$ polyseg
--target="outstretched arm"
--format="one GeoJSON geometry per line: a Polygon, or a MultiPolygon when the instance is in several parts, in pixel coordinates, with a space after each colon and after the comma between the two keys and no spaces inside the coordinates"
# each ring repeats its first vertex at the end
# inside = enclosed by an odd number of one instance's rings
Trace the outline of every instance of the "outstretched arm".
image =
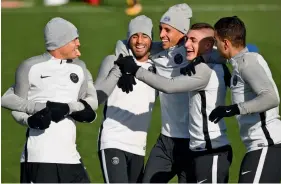
{"type": "Polygon", "coordinates": [[[180,76],[169,79],[159,75],[155,74],[144,69],[140,67],[136,73],[136,78],[144,82],[150,86],[156,89],[165,93],[178,93],[190,91],[196,91],[203,90],[207,85],[209,81],[212,71],[206,64],[202,63],[201,63],[196,66],[196,70],[197,72],[195,75],[191,76],[180,76]]]}

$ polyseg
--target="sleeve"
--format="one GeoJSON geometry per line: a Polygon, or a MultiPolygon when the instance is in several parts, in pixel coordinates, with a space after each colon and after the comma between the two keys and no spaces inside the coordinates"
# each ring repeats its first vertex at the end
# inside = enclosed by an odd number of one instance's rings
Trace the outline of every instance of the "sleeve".
{"type": "Polygon", "coordinates": [[[121,53],[123,56],[127,56],[130,55],[129,49],[127,47],[125,42],[127,41],[125,40],[118,40],[115,47],[115,56],[118,57],[121,53]]]}
{"type": "Polygon", "coordinates": [[[26,126],[28,127],[28,123],[27,120],[29,116],[29,115],[23,112],[13,111],[12,110],[12,114],[11,112],[13,118],[14,118],[15,121],[21,125],[26,126]]]}
{"type": "Polygon", "coordinates": [[[12,86],[5,92],[1,99],[1,106],[8,109],[13,111],[17,111],[24,112],[28,114],[33,114],[41,110],[46,107],[46,104],[44,103],[40,103],[25,99],[16,95],[14,91],[14,86],[12,86]]]}
{"type": "MultiPolygon", "coordinates": [[[[15,94],[20,97],[26,100],[28,95],[29,85],[29,73],[33,62],[29,61],[25,61],[18,67],[16,73],[14,90],[15,94]]],[[[29,117],[27,113],[13,111],[12,114],[12,115],[17,122],[23,125],[28,125],[27,120],[28,116],[29,117]]]]}
{"type": "Polygon", "coordinates": [[[153,73],[146,70],[140,67],[136,74],[136,78],[142,81],[152,87],[156,89],[165,93],[179,93],[189,91],[197,91],[205,89],[209,81],[212,71],[206,64],[202,63],[199,63],[201,64],[195,66],[196,70],[197,71],[195,75],[189,76],[180,76],[169,79],[159,75],[153,73]]]}
{"type": "MultiPolygon", "coordinates": [[[[242,64],[239,68],[240,70],[240,74],[245,83],[248,83],[251,88],[252,88],[253,92],[257,94],[257,96],[253,99],[252,100],[240,103],[238,105],[240,112],[240,114],[244,114],[257,113],[263,112],[278,106],[280,102],[280,101],[275,90],[272,82],[267,75],[264,69],[259,63],[257,60],[259,58],[247,57],[249,58],[245,58],[244,62],[242,64]]],[[[263,58],[260,59],[264,60],[263,58]]]]}
{"type": "Polygon", "coordinates": [[[100,104],[104,103],[113,91],[118,81],[122,74],[121,73],[118,66],[114,64],[114,61],[116,61],[117,57],[113,55],[109,55],[103,60],[99,69],[98,75],[96,80],[95,83],[96,91],[97,89],[98,103],[100,104]]]}

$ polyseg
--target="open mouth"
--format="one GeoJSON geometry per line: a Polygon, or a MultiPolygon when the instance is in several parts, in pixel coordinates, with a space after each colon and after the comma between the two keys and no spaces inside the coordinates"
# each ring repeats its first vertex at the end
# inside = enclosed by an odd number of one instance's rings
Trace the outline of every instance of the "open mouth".
{"type": "Polygon", "coordinates": [[[195,51],[191,49],[187,49],[187,54],[193,54],[194,52],[195,51]]]}
{"type": "Polygon", "coordinates": [[[167,39],[162,39],[162,41],[161,39],[162,43],[168,43],[170,41],[167,39]]]}
{"type": "Polygon", "coordinates": [[[136,47],[135,45],[136,51],[140,52],[144,50],[145,50],[145,46],[143,45],[137,45],[136,47]]]}

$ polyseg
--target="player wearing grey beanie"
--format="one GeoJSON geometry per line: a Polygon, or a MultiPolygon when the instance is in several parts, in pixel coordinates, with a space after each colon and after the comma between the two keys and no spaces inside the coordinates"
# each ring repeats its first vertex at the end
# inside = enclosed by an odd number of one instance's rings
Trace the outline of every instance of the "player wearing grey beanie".
{"type": "Polygon", "coordinates": [[[190,24],[190,20],[192,16],[192,11],[190,7],[186,4],[184,3],[182,4],[178,4],[171,7],[164,13],[160,20],[160,38],[162,41],[162,45],[163,49],[167,49],[172,47],[176,45],[178,45],[179,41],[181,41],[185,34],[188,32],[190,24]]]}
{"type": "Polygon", "coordinates": [[[178,4],[173,6],[168,9],[168,11],[164,13],[164,14],[161,18],[160,23],[168,24],[178,30],[184,34],[186,34],[189,29],[190,25],[190,19],[192,16],[192,11],[190,7],[186,4],[185,3],[181,4],[178,4]]]}
{"type": "MultiPolygon", "coordinates": [[[[1,105],[5,104],[5,108],[12,110],[12,115],[16,121],[22,125],[27,127],[26,142],[28,142],[25,147],[21,159],[20,183],[25,183],[90,183],[90,180],[81,160],[79,153],[76,147],[76,121],[89,123],[95,120],[96,116],[95,110],[97,109],[98,103],[97,94],[92,77],[84,62],[79,59],[80,53],[78,49],[80,45],[77,29],[73,24],[61,18],[53,18],[47,24],[45,28],[45,43],[47,51],[43,54],[32,57],[22,62],[17,69],[15,76],[15,85],[11,88],[11,93],[4,93],[10,95],[1,99],[1,105]],[[41,154],[48,152],[52,154],[41,154]]],[[[113,70],[117,76],[120,72],[116,70],[113,70]]]]}
{"type": "Polygon", "coordinates": [[[152,41],[152,31],[153,27],[152,20],[146,16],[144,15],[140,15],[130,21],[128,28],[128,33],[127,37],[128,41],[131,37],[131,36],[137,33],[142,33],[147,35],[152,41]]]}
{"type": "Polygon", "coordinates": [[[67,59],[73,59],[79,57],[81,54],[79,50],[78,49],[80,45],[80,43],[78,37],[79,37],[78,30],[72,23],[62,18],[58,17],[51,19],[46,25],[44,31],[45,46],[48,51],[53,55],[58,58],[67,59]]]}
{"type": "MultiPolygon", "coordinates": [[[[147,132],[151,120],[152,110],[156,97],[156,91],[151,87],[136,80],[133,75],[124,72],[119,79],[112,93],[108,95],[107,105],[104,109],[106,116],[103,121],[99,139],[99,159],[100,159],[105,183],[139,183],[142,179],[146,149],[147,132]],[[127,86],[128,82],[131,86],[127,86]],[[131,92],[129,95],[127,93],[131,92]]],[[[131,20],[128,26],[127,40],[118,41],[116,47],[115,56],[109,56],[102,62],[95,85],[96,86],[102,83],[117,62],[131,62],[135,63],[140,67],[153,72],[155,71],[152,62],[149,58],[149,53],[152,40],[152,23],[151,19],[142,15],[131,20]],[[123,58],[119,54],[127,55],[123,58]]],[[[96,91],[99,91],[98,86],[96,91]]]]}
{"type": "Polygon", "coordinates": [[[149,55],[149,51],[151,46],[152,38],[152,31],[153,27],[152,20],[146,16],[144,15],[140,15],[130,21],[128,28],[127,39],[128,46],[132,51],[133,55],[135,56],[137,60],[147,61],[149,55]]]}
{"type": "MultiPolygon", "coordinates": [[[[167,183],[177,174],[179,183],[196,183],[194,172],[192,153],[188,146],[190,141],[189,136],[189,131],[188,127],[189,121],[189,107],[188,103],[189,97],[189,93],[187,92],[179,94],[166,94],[162,92],[159,92],[160,103],[161,107],[162,122],[161,133],[155,145],[151,151],[146,165],[142,182],[145,183],[167,183]]],[[[184,38],[189,29],[190,19],[192,16],[192,9],[186,4],[179,4],[169,8],[164,14],[160,20],[160,38],[162,42],[154,42],[150,51],[150,58],[154,63],[158,74],[168,78],[173,77],[180,76],[180,68],[187,66],[188,62],[186,60],[186,50],[184,46],[184,38]]],[[[134,66],[134,70],[127,73],[134,73],[138,68],[134,66]]]]}

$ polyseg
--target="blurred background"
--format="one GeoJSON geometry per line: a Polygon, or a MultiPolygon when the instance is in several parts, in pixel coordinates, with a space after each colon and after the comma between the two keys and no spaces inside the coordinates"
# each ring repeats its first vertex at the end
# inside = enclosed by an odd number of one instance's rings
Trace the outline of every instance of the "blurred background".
{"type": "MultiPolygon", "coordinates": [[[[94,78],[96,78],[98,69],[101,61],[107,55],[113,53],[117,40],[126,38],[127,28],[130,19],[138,14],[144,14],[152,18],[154,25],[154,39],[159,40],[158,36],[159,32],[158,27],[160,18],[165,11],[171,6],[175,4],[184,2],[189,4],[193,10],[193,17],[192,22],[207,22],[213,25],[220,17],[237,15],[245,22],[247,29],[247,42],[254,44],[259,48],[259,52],[264,56],[272,71],[274,79],[279,89],[279,95],[281,88],[281,26],[280,22],[281,12],[281,0],[275,0],[163,0],[140,0],[136,7],[130,1],[124,0],[75,0],[71,1],[63,0],[32,0],[18,1],[2,0],[1,4],[2,16],[2,35],[1,40],[2,44],[1,73],[1,95],[14,83],[15,71],[18,65],[24,60],[32,56],[41,54],[45,51],[44,47],[43,30],[45,25],[51,18],[59,16],[68,20],[75,24],[79,28],[82,55],[81,59],[85,61],[94,78]]],[[[2,182],[9,183],[18,183],[20,175],[19,160],[25,141],[25,133],[26,129],[15,122],[11,116],[9,111],[2,108],[1,125],[1,147],[1,174],[2,182]]],[[[77,146],[91,179],[93,183],[103,183],[97,152],[97,145],[98,131],[102,118],[102,106],[99,107],[98,114],[98,118],[94,124],[78,124],[77,129],[77,146]]],[[[227,118],[228,135],[233,147],[234,155],[230,176],[230,182],[237,182],[240,163],[245,149],[239,137],[239,133],[237,122],[232,118],[227,118]]],[[[161,122],[159,100],[155,106],[148,136],[147,157],[160,132],[160,126],[161,122]]],[[[228,93],[227,103],[230,103],[229,92],[228,93]]],[[[177,182],[175,178],[170,182],[177,182]]]]}

